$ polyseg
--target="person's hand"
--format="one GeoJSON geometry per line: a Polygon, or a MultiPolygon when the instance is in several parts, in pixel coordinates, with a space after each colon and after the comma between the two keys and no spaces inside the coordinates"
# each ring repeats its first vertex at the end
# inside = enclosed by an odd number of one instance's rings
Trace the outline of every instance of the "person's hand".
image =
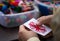
{"type": "Polygon", "coordinates": [[[38,37],[37,34],[32,31],[29,30],[24,27],[24,25],[21,25],[19,28],[19,39],[21,39],[23,41],[28,41],[26,40],[32,37],[38,37]]]}
{"type": "Polygon", "coordinates": [[[39,25],[44,24],[48,24],[49,25],[53,16],[54,15],[50,15],[46,16],[43,16],[37,19],[38,20],[38,24],[41,24],[39,25]]]}

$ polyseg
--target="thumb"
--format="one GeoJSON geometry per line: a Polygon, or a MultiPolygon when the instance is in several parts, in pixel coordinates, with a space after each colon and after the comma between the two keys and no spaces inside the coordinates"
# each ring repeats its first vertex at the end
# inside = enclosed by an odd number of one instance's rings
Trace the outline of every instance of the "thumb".
{"type": "Polygon", "coordinates": [[[22,24],[19,28],[19,31],[26,31],[24,32],[32,31],[23,25],[22,24]]]}
{"type": "Polygon", "coordinates": [[[19,28],[20,33],[21,32],[26,31],[28,30],[26,30],[24,25],[21,25],[19,28]]]}

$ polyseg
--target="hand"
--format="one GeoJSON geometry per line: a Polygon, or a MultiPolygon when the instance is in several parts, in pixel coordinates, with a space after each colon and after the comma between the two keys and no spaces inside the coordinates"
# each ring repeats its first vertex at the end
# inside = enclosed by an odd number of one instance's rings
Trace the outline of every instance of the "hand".
{"type": "Polygon", "coordinates": [[[38,20],[38,24],[41,24],[39,25],[44,24],[50,24],[51,20],[53,16],[54,15],[49,15],[47,16],[43,16],[37,19],[38,20]]]}
{"type": "Polygon", "coordinates": [[[29,38],[34,37],[38,37],[37,34],[32,31],[29,30],[24,27],[24,25],[21,25],[19,28],[19,39],[21,39],[23,41],[27,41],[29,38]]]}

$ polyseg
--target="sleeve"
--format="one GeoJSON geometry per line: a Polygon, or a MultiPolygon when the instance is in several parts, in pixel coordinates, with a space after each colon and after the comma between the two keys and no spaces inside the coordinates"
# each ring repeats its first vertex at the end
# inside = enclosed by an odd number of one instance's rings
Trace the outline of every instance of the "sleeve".
{"type": "Polygon", "coordinates": [[[31,37],[33,38],[30,38],[26,41],[40,41],[38,37],[31,37]]]}

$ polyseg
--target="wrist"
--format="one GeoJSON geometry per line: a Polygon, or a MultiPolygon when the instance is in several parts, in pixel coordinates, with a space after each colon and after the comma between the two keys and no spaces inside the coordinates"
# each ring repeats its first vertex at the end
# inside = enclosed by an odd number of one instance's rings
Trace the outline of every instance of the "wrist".
{"type": "Polygon", "coordinates": [[[27,40],[28,41],[40,41],[38,37],[32,37],[27,40]]]}

